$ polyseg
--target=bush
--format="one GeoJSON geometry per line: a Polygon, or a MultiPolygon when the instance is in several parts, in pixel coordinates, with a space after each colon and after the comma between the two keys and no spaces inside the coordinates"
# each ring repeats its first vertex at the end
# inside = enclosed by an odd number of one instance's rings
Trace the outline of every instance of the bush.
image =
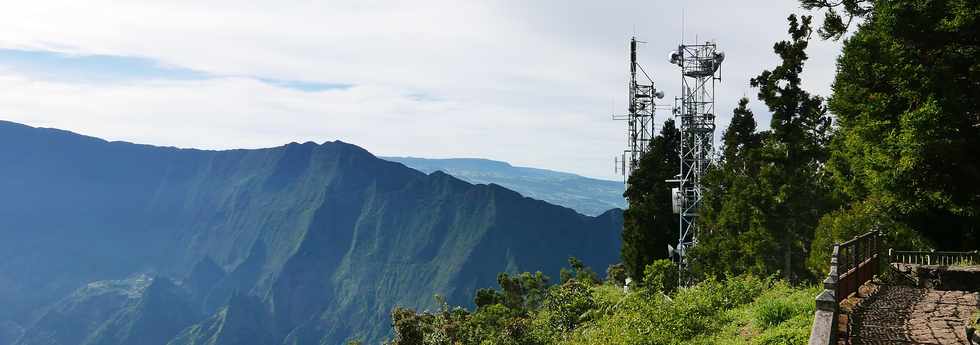
{"type": "Polygon", "coordinates": [[[593,285],[599,282],[598,274],[595,273],[591,268],[587,266],[580,260],[574,257],[569,257],[568,261],[571,269],[563,268],[560,271],[560,284],[563,284],[570,280],[574,279],[589,285],[593,285]]]}
{"type": "Polygon", "coordinates": [[[882,233],[880,248],[911,249],[925,249],[928,245],[927,241],[918,233],[906,225],[889,218],[889,212],[875,199],[870,199],[854,204],[849,208],[838,210],[824,215],[820,220],[814,232],[814,238],[811,244],[811,253],[807,260],[808,269],[817,277],[822,277],[826,275],[829,269],[833,244],[843,242],[864,234],[876,228],[881,229],[882,233]]]}
{"type": "MultiPolygon", "coordinates": [[[[487,345],[570,345],[666,344],[773,345],[805,343],[808,338],[814,310],[813,298],[820,290],[819,286],[795,287],[781,281],[745,275],[718,280],[710,278],[693,286],[679,289],[671,294],[623,293],[621,288],[608,284],[593,285],[572,278],[562,285],[547,287],[541,306],[510,308],[505,303],[485,304],[472,313],[457,309],[450,309],[441,300],[437,300],[442,307],[436,312],[419,313],[399,308],[392,314],[396,338],[395,345],[449,345],[464,344],[487,345]]],[[[652,274],[667,272],[675,266],[668,261],[650,267],[651,276],[660,277],[660,282],[676,280],[661,278],[670,274],[652,274]]],[[[503,298],[485,291],[483,301],[489,301],[503,298]]]]}
{"type": "Polygon", "coordinates": [[[654,262],[645,267],[643,283],[650,291],[660,291],[666,294],[673,293],[676,289],[678,278],[678,270],[676,264],[669,260],[663,259],[654,262]]]}
{"type": "Polygon", "coordinates": [[[474,300],[475,304],[478,309],[487,306],[491,305],[500,304],[504,302],[504,296],[499,291],[492,289],[484,288],[477,290],[474,300]]]}
{"type": "Polygon", "coordinates": [[[626,266],[622,263],[618,263],[608,266],[606,273],[606,280],[610,283],[620,287],[624,286],[627,276],[626,266]]]}
{"type": "Polygon", "coordinates": [[[573,279],[551,290],[546,305],[546,309],[549,313],[550,321],[551,326],[559,332],[568,332],[575,328],[579,323],[587,312],[595,308],[595,304],[590,287],[586,284],[573,279]]]}
{"type": "Polygon", "coordinates": [[[786,302],[781,300],[767,300],[758,305],[754,312],[754,316],[761,328],[767,328],[779,325],[793,317],[795,313],[793,306],[786,302]]]}

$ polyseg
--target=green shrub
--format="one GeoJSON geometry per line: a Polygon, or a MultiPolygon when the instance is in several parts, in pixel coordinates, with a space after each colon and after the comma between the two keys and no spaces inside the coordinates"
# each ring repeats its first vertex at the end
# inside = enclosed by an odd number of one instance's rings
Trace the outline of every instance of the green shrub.
{"type": "Polygon", "coordinates": [[[550,323],[553,328],[560,332],[567,332],[572,330],[581,322],[584,315],[595,307],[595,304],[590,287],[584,283],[573,279],[551,290],[545,305],[550,317],[550,323]]]}
{"type": "Polygon", "coordinates": [[[560,271],[560,285],[572,279],[578,280],[578,281],[589,285],[593,285],[599,282],[598,274],[594,272],[591,268],[587,266],[580,260],[575,257],[569,257],[568,261],[570,268],[562,268],[560,271]]]}
{"type": "Polygon", "coordinates": [[[613,285],[623,287],[625,283],[627,276],[626,266],[622,263],[618,263],[608,266],[606,273],[606,280],[613,285]]]}
{"type": "MultiPolygon", "coordinates": [[[[511,308],[504,302],[483,305],[472,313],[444,306],[434,313],[397,309],[394,314],[396,341],[391,344],[448,345],[462,344],[493,345],[614,345],[621,344],[764,345],[803,344],[808,338],[814,310],[813,299],[820,287],[795,287],[785,282],[751,276],[738,276],[722,280],[708,279],[690,287],[680,288],[669,296],[664,294],[624,293],[622,289],[610,284],[593,285],[570,278],[565,284],[547,287],[543,303],[539,306],[526,305],[511,308]]],[[[496,296],[485,291],[483,301],[496,300],[496,296]]]]}
{"type": "Polygon", "coordinates": [[[794,316],[795,312],[793,306],[785,301],[779,300],[767,300],[758,305],[754,311],[754,317],[758,322],[760,327],[765,328],[776,326],[788,320],[794,316]]]}
{"type": "Polygon", "coordinates": [[[481,308],[485,306],[500,304],[504,302],[504,295],[496,290],[492,289],[484,288],[477,290],[474,300],[475,304],[477,308],[481,308]]]}
{"type": "Polygon", "coordinates": [[[669,260],[663,259],[653,262],[645,267],[643,283],[649,291],[660,291],[669,294],[673,293],[676,289],[678,278],[678,270],[676,264],[669,260]]]}

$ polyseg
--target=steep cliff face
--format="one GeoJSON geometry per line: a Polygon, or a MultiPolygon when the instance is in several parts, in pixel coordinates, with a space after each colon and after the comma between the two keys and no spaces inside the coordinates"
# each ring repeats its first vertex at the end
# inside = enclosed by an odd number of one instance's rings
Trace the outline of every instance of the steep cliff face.
{"type": "Polygon", "coordinates": [[[621,215],[617,209],[594,218],[523,196],[495,185],[472,185],[442,173],[425,174],[393,162],[381,160],[356,146],[340,142],[293,144],[274,148],[253,150],[201,151],[110,142],[66,132],[0,122],[0,267],[0,306],[0,324],[22,344],[42,344],[27,335],[59,327],[42,322],[56,303],[90,282],[127,278],[138,272],[175,279],[174,294],[157,293],[182,303],[143,302],[142,307],[97,331],[101,343],[128,344],[140,327],[128,327],[154,315],[192,315],[196,323],[167,339],[175,344],[200,343],[200,339],[249,339],[293,343],[339,343],[354,335],[375,342],[388,334],[387,314],[394,305],[430,307],[433,293],[448,296],[450,303],[469,304],[476,287],[493,286],[496,271],[539,270],[555,276],[568,256],[576,256],[601,269],[618,258],[621,215]],[[262,337],[208,332],[209,327],[229,322],[263,324],[262,337]],[[258,320],[231,318],[239,310],[263,310],[255,316],[258,320]]]}
{"type": "Polygon", "coordinates": [[[191,301],[185,291],[166,278],[156,278],[145,275],[137,275],[126,279],[93,282],[76,290],[47,309],[37,322],[25,331],[16,344],[39,344],[62,345],[76,344],[93,345],[111,345],[149,343],[163,344],[177,333],[202,317],[191,308],[191,301]]]}

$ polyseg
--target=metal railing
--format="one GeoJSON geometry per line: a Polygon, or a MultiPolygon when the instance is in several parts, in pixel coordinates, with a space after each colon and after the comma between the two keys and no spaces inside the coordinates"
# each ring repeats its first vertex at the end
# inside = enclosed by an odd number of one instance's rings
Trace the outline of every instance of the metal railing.
{"type": "Polygon", "coordinates": [[[870,280],[879,272],[880,264],[879,258],[880,232],[875,230],[843,243],[833,245],[830,269],[827,278],[823,281],[824,289],[816,298],[816,308],[814,321],[809,341],[809,345],[829,345],[837,343],[838,331],[838,320],[840,302],[856,292],[862,284],[870,280]]]}
{"type": "Polygon", "coordinates": [[[889,249],[889,263],[907,264],[916,265],[937,265],[941,266],[974,265],[980,264],[980,251],[964,252],[934,251],[898,251],[889,249]]]}
{"type": "Polygon", "coordinates": [[[839,277],[837,287],[836,299],[838,303],[842,301],[852,294],[857,292],[859,287],[879,273],[880,264],[879,245],[879,231],[872,231],[846,242],[835,245],[834,253],[838,255],[838,267],[839,277]]]}

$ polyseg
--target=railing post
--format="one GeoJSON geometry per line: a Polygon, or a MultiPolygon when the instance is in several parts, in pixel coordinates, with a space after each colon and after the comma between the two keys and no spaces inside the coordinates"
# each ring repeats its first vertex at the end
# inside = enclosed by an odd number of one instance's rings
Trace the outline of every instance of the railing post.
{"type": "Polygon", "coordinates": [[[894,249],[890,248],[888,250],[888,265],[892,265],[890,264],[894,261],[893,250],[894,249]]]}
{"type": "MultiPolygon", "coordinates": [[[[854,278],[848,279],[848,295],[852,292],[857,290],[858,282],[861,278],[860,273],[860,261],[861,251],[863,239],[858,239],[860,240],[855,241],[853,246],[854,250],[852,257],[851,255],[852,264],[850,269],[854,269],[854,278]]],[[[844,295],[843,298],[847,298],[847,295],[844,295]]]]}
{"type": "Polygon", "coordinates": [[[816,298],[816,311],[814,323],[809,341],[809,345],[832,345],[837,343],[838,331],[838,325],[837,321],[839,312],[838,289],[839,280],[840,244],[834,244],[831,259],[831,264],[829,273],[827,277],[823,282],[824,289],[816,298]]]}
{"type": "Polygon", "coordinates": [[[880,273],[880,251],[879,247],[880,243],[880,230],[875,229],[873,237],[873,260],[868,263],[873,265],[870,279],[874,279],[872,278],[880,273]]]}

